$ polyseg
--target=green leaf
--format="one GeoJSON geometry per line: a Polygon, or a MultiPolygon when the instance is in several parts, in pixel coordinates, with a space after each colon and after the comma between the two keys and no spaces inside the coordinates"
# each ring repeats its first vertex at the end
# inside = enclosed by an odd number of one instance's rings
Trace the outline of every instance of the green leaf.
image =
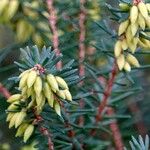
{"type": "Polygon", "coordinates": [[[125,93],[124,93],[116,97],[111,99],[109,102],[109,104],[112,104],[117,103],[117,102],[122,100],[134,94],[135,93],[131,91],[130,93],[130,91],[125,93]]]}

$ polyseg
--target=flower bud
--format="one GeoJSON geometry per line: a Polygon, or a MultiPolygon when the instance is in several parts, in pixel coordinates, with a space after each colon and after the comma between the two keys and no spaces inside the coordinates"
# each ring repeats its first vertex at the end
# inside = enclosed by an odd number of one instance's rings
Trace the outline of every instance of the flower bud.
{"type": "Polygon", "coordinates": [[[27,85],[27,80],[29,73],[30,72],[27,72],[23,74],[20,80],[19,85],[19,89],[21,89],[27,85]]]}
{"type": "Polygon", "coordinates": [[[17,22],[16,27],[16,34],[17,40],[21,42],[25,42],[30,36],[32,33],[34,29],[32,25],[27,21],[23,19],[21,19],[17,22]],[[26,30],[27,29],[29,30],[26,30]]]}
{"type": "Polygon", "coordinates": [[[24,71],[19,75],[19,79],[20,78],[25,74],[31,70],[32,69],[29,69],[24,71]]]}
{"type": "Polygon", "coordinates": [[[64,99],[66,98],[65,94],[63,90],[59,90],[59,92],[58,90],[56,94],[61,98],[64,99]]]}
{"type": "Polygon", "coordinates": [[[142,38],[142,40],[149,49],[150,47],[150,41],[144,38],[142,38]]]}
{"type": "Polygon", "coordinates": [[[144,18],[141,14],[140,12],[138,18],[138,22],[139,26],[143,29],[141,30],[145,30],[146,23],[144,18]]]}
{"type": "Polygon", "coordinates": [[[5,14],[5,16],[7,19],[8,20],[9,20],[14,16],[17,11],[19,5],[19,1],[17,0],[13,0],[9,1],[9,4],[7,10],[5,14]]]}
{"type": "Polygon", "coordinates": [[[133,5],[130,11],[130,18],[131,24],[134,24],[136,22],[138,15],[138,10],[137,6],[134,5],[134,7],[133,5]]]}
{"type": "Polygon", "coordinates": [[[42,90],[42,80],[39,75],[36,79],[36,80],[34,84],[34,90],[37,96],[39,96],[42,90]]]}
{"type": "Polygon", "coordinates": [[[12,117],[13,117],[15,113],[8,113],[7,115],[6,122],[9,122],[12,117]]]}
{"type": "Polygon", "coordinates": [[[149,16],[146,20],[145,18],[146,24],[148,27],[149,29],[150,27],[150,18],[149,16]]]}
{"type": "Polygon", "coordinates": [[[0,15],[2,13],[7,6],[9,2],[9,0],[1,0],[0,3],[0,15]]]}
{"type": "Polygon", "coordinates": [[[125,59],[123,54],[121,55],[117,58],[117,63],[119,70],[122,70],[124,66],[125,62],[125,59]]]}
{"type": "Polygon", "coordinates": [[[134,37],[136,34],[138,30],[138,22],[137,21],[133,24],[131,24],[131,28],[132,36],[134,37]]]}
{"type": "Polygon", "coordinates": [[[115,57],[116,57],[120,56],[122,49],[121,42],[122,41],[118,40],[115,45],[114,50],[115,57]]]}
{"type": "Polygon", "coordinates": [[[125,38],[121,41],[121,45],[123,50],[127,50],[128,48],[128,46],[126,38],[125,38]]]}
{"type": "Polygon", "coordinates": [[[37,75],[37,74],[35,70],[34,70],[30,71],[30,72],[28,76],[27,83],[28,88],[30,88],[34,83],[36,79],[37,75]]]}
{"type": "Polygon", "coordinates": [[[131,67],[129,63],[127,62],[125,62],[124,69],[125,71],[130,72],[131,71],[131,67]]]}
{"type": "Polygon", "coordinates": [[[7,109],[8,111],[12,111],[17,109],[19,107],[17,106],[19,103],[19,101],[16,101],[14,102],[10,105],[9,106],[7,109]]]}
{"type": "Polygon", "coordinates": [[[52,74],[48,74],[47,77],[48,84],[50,85],[51,89],[55,92],[59,90],[58,85],[58,84],[55,78],[52,74]]]}
{"type": "Polygon", "coordinates": [[[146,5],[148,11],[150,12],[150,4],[148,2],[146,5]]]}
{"type": "Polygon", "coordinates": [[[139,38],[138,41],[138,45],[145,49],[148,49],[147,45],[145,44],[147,43],[143,43],[145,42],[141,40],[143,39],[139,38]]]}
{"type": "Polygon", "coordinates": [[[42,102],[44,97],[42,93],[41,92],[40,96],[36,96],[36,99],[37,107],[41,105],[42,102]]]}
{"type": "Polygon", "coordinates": [[[135,38],[129,43],[128,44],[129,47],[132,53],[135,53],[136,47],[137,49],[138,38],[137,37],[135,38]]]}
{"type": "Polygon", "coordinates": [[[45,104],[46,100],[46,98],[44,96],[40,104],[40,106],[39,104],[36,108],[36,113],[39,114],[41,113],[45,104]]]}
{"type": "Polygon", "coordinates": [[[27,93],[28,87],[26,86],[22,88],[21,92],[23,97],[27,97],[27,93]]]}
{"type": "Polygon", "coordinates": [[[18,137],[22,136],[29,125],[30,124],[24,123],[22,123],[17,130],[17,132],[15,136],[18,137]]]}
{"type": "Polygon", "coordinates": [[[129,20],[125,20],[127,21],[121,22],[121,24],[119,26],[118,34],[119,36],[125,32],[129,24],[129,20]]]}
{"type": "Polygon", "coordinates": [[[60,105],[58,101],[55,101],[54,106],[54,108],[56,112],[60,117],[61,115],[60,105]]]}
{"type": "Polygon", "coordinates": [[[133,38],[131,29],[131,25],[129,25],[127,29],[126,34],[127,43],[130,43],[131,42],[133,38]]]}
{"type": "Polygon", "coordinates": [[[27,141],[31,136],[34,130],[34,126],[33,125],[29,125],[26,129],[24,133],[24,140],[25,144],[27,141]]]}
{"type": "Polygon", "coordinates": [[[17,128],[23,121],[26,116],[27,115],[25,111],[22,111],[18,113],[15,123],[15,128],[17,128]]]}
{"type": "Polygon", "coordinates": [[[49,99],[51,98],[52,91],[50,87],[46,81],[44,84],[43,92],[46,98],[49,99]]]}
{"type": "Polygon", "coordinates": [[[29,89],[34,83],[36,79],[37,75],[36,71],[34,70],[30,71],[30,72],[27,79],[27,85],[29,89]]]}
{"type": "Polygon", "coordinates": [[[19,113],[15,113],[11,119],[10,118],[9,128],[12,128],[15,124],[15,122],[17,118],[19,113]]]}
{"type": "Polygon", "coordinates": [[[53,108],[54,104],[54,97],[53,93],[51,93],[51,97],[47,99],[49,106],[53,108]]]}
{"type": "Polygon", "coordinates": [[[146,6],[144,2],[140,2],[138,5],[138,8],[140,12],[146,20],[148,17],[148,11],[146,6]]]}
{"type": "Polygon", "coordinates": [[[10,97],[9,98],[7,101],[7,102],[12,103],[21,99],[22,95],[21,97],[21,94],[15,94],[10,97]]]}
{"type": "Polygon", "coordinates": [[[68,86],[64,79],[58,76],[55,77],[57,82],[60,87],[64,89],[68,89],[68,86]]]}
{"type": "Polygon", "coordinates": [[[29,97],[30,97],[34,91],[33,92],[33,87],[29,87],[31,88],[27,88],[27,94],[26,92],[28,98],[29,97]]]}
{"type": "Polygon", "coordinates": [[[125,3],[119,3],[119,5],[120,9],[124,11],[128,11],[130,8],[129,4],[125,3]]]}
{"type": "Polygon", "coordinates": [[[64,90],[65,96],[66,96],[66,100],[72,101],[72,96],[69,90],[65,89],[67,90],[64,90]]]}
{"type": "Polygon", "coordinates": [[[132,56],[134,55],[128,54],[126,58],[127,62],[132,65],[136,67],[139,67],[140,66],[138,60],[137,61],[136,57],[132,56]]]}

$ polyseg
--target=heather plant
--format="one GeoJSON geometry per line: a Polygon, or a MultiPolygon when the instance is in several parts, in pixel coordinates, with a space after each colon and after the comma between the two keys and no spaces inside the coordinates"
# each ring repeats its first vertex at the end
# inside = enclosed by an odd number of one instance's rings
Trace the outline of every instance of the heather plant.
{"type": "Polygon", "coordinates": [[[0,36],[0,66],[0,120],[1,118],[0,130],[2,137],[0,135],[0,149],[5,150],[16,149],[29,150],[33,150],[37,149],[42,150],[109,150],[113,149],[120,150],[149,150],[149,129],[148,125],[149,121],[149,96],[148,91],[149,85],[149,81],[147,76],[150,65],[145,63],[149,63],[150,35],[150,5],[149,1],[139,0],[117,0],[113,1],[91,0],[76,0],[72,1],[68,0],[1,0],[0,3],[0,32],[6,36],[0,36]],[[11,37],[7,39],[4,37],[11,37]]]}

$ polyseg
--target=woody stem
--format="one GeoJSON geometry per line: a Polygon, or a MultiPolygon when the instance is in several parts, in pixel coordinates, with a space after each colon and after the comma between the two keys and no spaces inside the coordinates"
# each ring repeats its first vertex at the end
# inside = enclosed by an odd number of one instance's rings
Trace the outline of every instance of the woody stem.
{"type": "Polygon", "coordinates": [[[8,99],[11,95],[9,91],[0,83],[0,92],[4,97],[8,99]]]}

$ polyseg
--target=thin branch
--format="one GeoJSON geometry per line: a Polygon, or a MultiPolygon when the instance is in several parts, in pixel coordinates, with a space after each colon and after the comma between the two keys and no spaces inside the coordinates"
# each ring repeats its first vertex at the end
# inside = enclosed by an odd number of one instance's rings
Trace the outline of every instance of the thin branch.
{"type": "Polygon", "coordinates": [[[48,150],[54,150],[54,145],[52,141],[50,131],[46,128],[42,126],[40,122],[43,121],[44,121],[44,120],[41,115],[37,115],[35,109],[33,109],[34,117],[35,115],[35,121],[34,119],[33,124],[37,124],[39,126],[39,130],[46,138],[47,136],[48,144],[48,150]]]}
{"type": "Polygon", "coordinates": [[[96,124],[102,119],[102,114],[104,110],[107,105],[108,100],[112,92],[113,83],[114,83],[117,72],[117,66],[115,61],[113,67],[113,68],[111,72],[110,78],[109,78],[106,88],[104,92],[103,98],[98,108],[98,112],[95,118],[96,124]]]}
{"type": "Polygon", "coordinates": [[[48,141],[48,150],[54,150],[54,146],[52,140],[51,139],[51,135],[48,129],[44,127],[40,127],[40,130],[43,135],[47,137],[48,141]]]}
{"type": "Polygon", "coordinates": [[[78,149],[82,150],[82,146],[76,138],[75,136],[76,134],[74,130],[73,131],[73,127],[71,123],[70,122],[68,116],[69,118],[69,113],[67,113],[65,108],[62,104],[62,106],[64,109],[63,113],[64,111],[64,116],[63,114],[65,121],[65,127],[69,129],[68,132],[68,134],[67,134],[70,139],[71,137],[73,149],[78,149]]]}
{"type": "MultiPolygon", "coordinates": [[[[116,62],[115,60],[113,67],[112,72],[111,70],[110,79],[109,77],[108,83],[106,83],[106,87],[104,92],[102,100],[98,108],[98,112],[95,118],[95,124],[99,124],[97,123],[102,120],[103,114],[103,113],[106,109],[107,114],[110,116],[114,116],[114,112],[113,108],[109,107],[109,108],[107,107],[108,99],[110,98],[112,91],[113,86],[118,69],[116,63],[116,62]]],[[[122,141],[121,136],[118,125],[116,120],[114,120],[111,124],[110,122],[110,127],[112,131],[115,143],[116,149],[117,150],[121,150],[123,149],[123,145],[124,145],[122,141]]],[[[91,134],[93,137],[96,133],[96,131],[94,128],[91,132],[91,134]]],[[[104,83],[105,85],[105,82],[102,80],[104,83]]],[[[101,79],[100,77],[99,79],[101,79]]]]}
{"type": "MultiPolygon", "coordinates": [[[[56,10],[53,5],[53,0],[48,0],[46,1],[47,3],[49,14],[49,21],[50,27],[52,31],[52,40],[53,46],[56,52],[57,57],[59,54],[60,56],[61,51],[60,53],[59,44],[59,40],[57,26],[56,27],[57,21],[57,14],[56,10]]],[[[62,67],[62,62],[60,62],[62,61],[58,62],[56,66],[57,66],[57,69],[61,69],[62,67]]]]}
{"type": "MultiPolygon", "coordinates": [[[[97,123],[102,120],[102,115],[104,111],[107,106],[107,103],[110,96],[112,92],[113,83],[114,83],[118,68],[117,67],[116,61],[115,61],[111,72],[110,77],[107,84],[104,92],[103,97],[100,104],[99,103],[98,111],[95,117],[95,124],[99,124],[97,123]]],[[[96,134],[96,130],[94,129],[91,131],[91,135],[95,136],[94,135],[96,134]]]]}
{"type": "Polygon", "coordinates": [[[79,65],[80,63],[79,70],[79,76],[84,76],[85,74],[85,69],[83,63],[83,62],[85,58],[85,42],[84,44],[85,40],[86,28],[85,29],[86,14],[86,10],[84,6],[86,2],[86,0],[80,0],[80,7],[79,22],[80,33],[79,38],[79,65]]]}
{"type": "MultiPolygon", "coordinates": [[[[85,40],[86,29],[85,25],[86,17],[86,10],[84,4],[85,6],[86,0],[80,0],[80,7],[79,22],[80,33],[79,38],[79,76],[81,77],[85,75],[85,69],[83,63],[83,62],[85,58],[85,42],[84,44],[85,40]]],[[[84,124],[84,119],[82,115],[79,119],[79,124],[82,125],[84,124]]],[[[84,103],[82,99],[80,101],[80,107],[82,108],[84,107],[84,103]]],[[[83,85],[83,81],[81,81],[80,83],[81,87],[83,85]]]]}
{"type": "MultiPolygon", "coordinates": [[[[71,139],[72,138],[75,136],[75,133],[72,129],[68,131],[68,135],[71,139]]],[[[67,122],[65,122],[65,126],[68,128],[69,128],[73,127],[67,122]]]]}
{"type": "Polygon", "coordinates": [[[0,92],[4,97],[8,99],[11,95],[9,91],[0,83],[0,92]]]}
{"type": "MultiPolygon", "coordinates": [[[[122,140],[121,136],[117,122],[116,118],[115,120],[114,118],[113,120],[110,124],[110,128],[112,132],[113,137],[116,149],[117,150],[123,150],[124,145],[122,140]]],[[[108,116],[114,116],[115,114],[114,109],[110,107],[109,108],[108,106],[107,111],[108,116]]]]}

